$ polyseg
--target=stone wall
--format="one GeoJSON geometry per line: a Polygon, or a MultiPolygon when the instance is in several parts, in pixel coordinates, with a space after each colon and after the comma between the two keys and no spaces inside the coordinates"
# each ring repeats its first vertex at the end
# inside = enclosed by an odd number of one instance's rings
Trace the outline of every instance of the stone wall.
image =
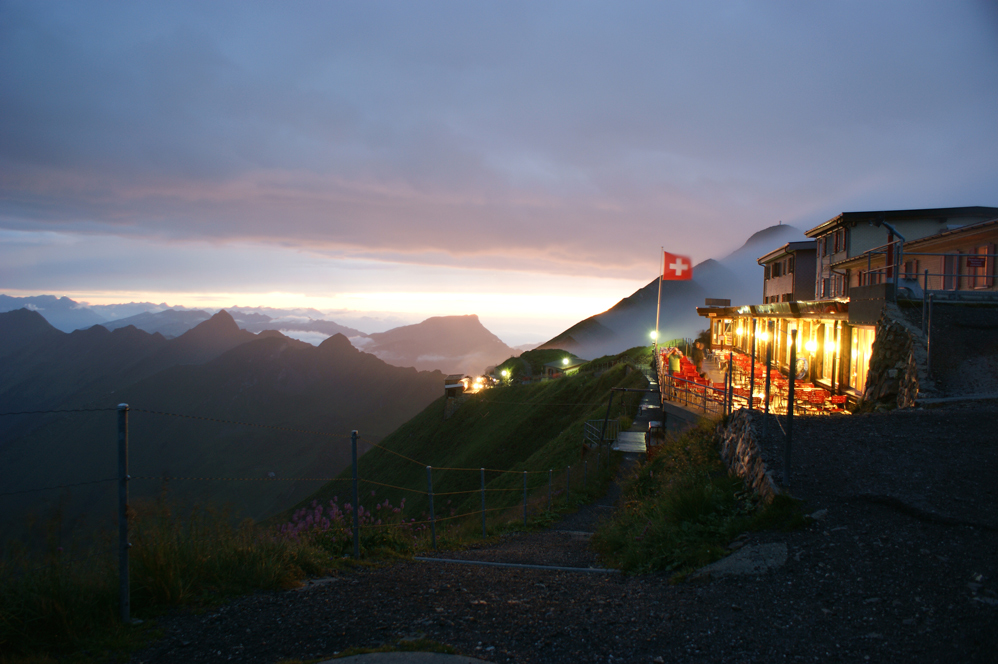
{"type": "Polygon", "coordinates": [[[887,303],[876,326],[876,336],[872,348],[863,400],[868,403],[878,403],[895,405],[899,408],[914,407],[916,397],[924,397],[934,392],[934,383],[928,378],[927,367],[926,339],[919,329],[907,321],[895,304],[887,303]]]}
{"type": "Polygon", "coordinates": [[[774,478],[772,471],[768,469],[759,442],[759,435],[756,429],[757,418],[746,409],[741,409],[729,416],[727,426],[719,426],[717,432],[720,448],[720,455],[730,472],[741,478],[746,486],[750,488],[766,502],[770,502],[781,492],[774,478]]]}

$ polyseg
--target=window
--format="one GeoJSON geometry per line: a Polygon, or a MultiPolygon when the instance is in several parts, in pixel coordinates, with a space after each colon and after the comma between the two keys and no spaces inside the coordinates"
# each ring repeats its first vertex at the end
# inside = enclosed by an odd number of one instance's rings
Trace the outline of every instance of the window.
{"type": "Polygon", "coordinates": [[[958,290],[960,285],[961,256],[959,252],[944,256],[944,265],[943,290],[958,290]]]}
{"type": "Polygon", "coordinates": [[[917,259],[911,259],[904,261],[903,278],[908,279],[917,279],[919,274],[919,263],[917,259]]]}
{"type": "Polygon", "coordinates": [[[794,258],[795,257],[791,256],[787,259],[787,271],[786,269],[787,274],[792,274],[794,271],[794,258]]]}
{"type": "Polygon", "coordinates": [[[781,262],[776,262],[772,264],[772,277],[775,278],[781,276],[782,272],[781,271],[781,262]]]}
{"type": "Polygon", "coordinates": [[[864,391],[875,332],[875,327],[855,327],[852,332],[852,336],[849,363],[849,386],[860,392],[864,391]]]}
{"type": "Polygon", "coordinates": [[[768,281],[771,277],[771,265],[768,264],[764,266],[764,279],[768,281]]]}
{"type": "Polygon", "coordinates": [[[989,288],[993,286],[994,261],[994,257],[988,254],[994,254],[993,245],[986,244],[975,247],[971,254],[966,259],[970,284],[970,288],[989,288]]]}
{"type": "Polygon", "coordinates": [[[821,368],[821,377],[831,382],[833,378],[834,364],[838,357],[838,341],[835,323],[824,324],[824,338],[822,346],[823,350],[821,368]]]}

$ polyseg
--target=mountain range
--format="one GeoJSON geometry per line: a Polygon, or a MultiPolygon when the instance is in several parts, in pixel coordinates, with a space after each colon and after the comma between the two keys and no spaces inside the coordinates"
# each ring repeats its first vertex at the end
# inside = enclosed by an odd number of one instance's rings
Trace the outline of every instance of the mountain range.
{"type": "MultiPolygon", "coordinates": [[[[659,318],[659,338],[663,340],[694,337],[701,330],[706,328],[706,320],[696,314],[696,306],[704,307],[706,298],[730,299],[734,305],[762,302],[763,268],[756,263],[759,257],[788,242],[806,240],[803,232],[792,226],[781,224],[764,229],[754,234],[736,251],[721,259],[708,259],[694,266],[691,281],[662,281],[661,310],[659,318]]],[[[659,282],[657,278],[606,311],[584,319],[538,347],[542,349],[563,349],[580,357],[591,358],[618,353],[632,347],[651,343],[650,333],[655,330],[659,282]]]]}
{"type": "Polygon", "coordinates": [[[222,311],[173,340],[129,326],[110,331],[98,326],[66,334],[54,328],[37,312],[24,309],[0,314],[0,397],[4,412],[78,410],[88,411],[0,416],[0,485],[7,494],[44,487],[74,485],[61,491],[33,492],[0,497],[0,530],[15,530],[29,511],[44,513],[59,505],[66,523],[87,517],[103,522],[114,511],[114,483],[76,485],[81,482],[116,477],[116,404],[129,403],[131,474],[138,478],[130,484],[133,497],[151,497],[161,489],[163,477],[215,477],[243,479],[169,481],[169,493],[182,502],[232,503],[238,513],[258,517],[278,512],[308,494],[316,484],[290,478],[329,478],[340,472],[350,461],[349,431],[359,429],[364,443],[375,443],[442,395],[444,374],[396,367],[355,348],[343,334],[334,335],[317,347],[269,330],[257,335],[239,328],[232,316],[222,311]]]}
{"type": "MultiPolygon", "coordinates": [[[[475,315],[434,317],[420,323],[371,334],[322,318],[323,314],[315,309],[285,309],[236,307],[226,310],[240,329],[254,333],[276,330],[289,337],[307,339],[316,345],[324,339],[339,334],[346,336],[358,347],[381,358],[391,364],[423,370],[439,370],[446,374],[457,373],[479,374],[486,368],[520,352],[509,347],[483,326],[475,315]]],[[[39,313],[54,327],[65,332],[88,329],[96,325],[111,331],[131,327],[169,339],[179,337],[212,317],[213,313],[207,310],[142,303],[90,306],[67,298],[47,295],[18,298],[0,294],[0,312],[25,308],[39,313]],[[106,321],[99,312],[130,312],[129,316],[106,321]],[[137,307],[148,307],[136,313],[131,313],[137,307]]]]}

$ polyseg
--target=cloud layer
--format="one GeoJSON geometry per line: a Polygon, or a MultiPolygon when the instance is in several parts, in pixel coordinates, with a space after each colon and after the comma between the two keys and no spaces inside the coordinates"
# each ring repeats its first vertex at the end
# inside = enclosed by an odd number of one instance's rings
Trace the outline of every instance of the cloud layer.
{"type": "Polygon", "coordinates": [[[781,219],[807,228],[843,210],[993,204],[998,177],[998,18],[986,3],[463,3],[7,3],[0,12],[0,227],[28,232],[55,231],[177,241],[250,242],[305,249],[321,257],[480,268],[483,263],[524,270],[634,278],[654,269],[651,251],[636,260],[634,247],[674,242],[700,259],[733,248],[751,232],[781,219]]]}

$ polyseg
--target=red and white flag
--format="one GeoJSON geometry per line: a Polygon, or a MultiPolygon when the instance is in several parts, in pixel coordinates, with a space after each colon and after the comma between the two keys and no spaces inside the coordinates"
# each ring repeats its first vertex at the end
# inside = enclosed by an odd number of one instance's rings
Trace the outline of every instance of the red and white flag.
{"type": "Polygon", "coordinates": [[[662,280],[692,280],[692,263],[689,257],[672,254],[664,251],[664,256],[662,280]]]}

